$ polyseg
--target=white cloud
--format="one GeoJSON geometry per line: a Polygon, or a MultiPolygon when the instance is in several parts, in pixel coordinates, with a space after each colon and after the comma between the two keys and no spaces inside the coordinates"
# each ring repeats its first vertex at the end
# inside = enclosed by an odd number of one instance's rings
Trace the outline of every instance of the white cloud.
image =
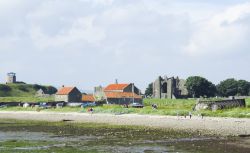
{"type": "Polygon", "coordinates": [[[115,1],[113,0],[96,0],[92,1],[94,4],[99,4],[106,5],[110,5],[115,1]]]}
{"type": "Polygon", "coordinates": [[[103,6],[107,5],[111,5],[114,1],[115,0],[80,0],[78,1],[85,2],[89,2],[93,4],[94,5],[105,5],[103,6]]]}
{"type": "Polygon", "coordinates": [[[208,20],[203,21],[199,22],[195,28],[195,30],[190,39],[188,45],[184,47],[185,52],[192,56],[196,56],[212,54],[217,55],[222,55],[237,51],[241,51],[238,49],[244,46],[247,39],[249,39],[250,22],[248,23],[242,23],[241,20],[250,20],[250,3],[246,3],[239,5],[230,7],[226,9],[220,13],[213,16],[208,20]]]}
{"type": "Polygon", "coordinates": [[[82,88],[89,89],[96,85],[105,85],[117,78],[122,82],[134,82],[143,88],[158,75],[178,75],[182,76],[199,75],[214,77],[215,73],[221,76],[232,75],[239,75],[250,79],[245,69],[238,69],[250,62],[249,56],[245,56],[249,50],[250,8],[248,3],[239,4],[223,2],[207,2],[187,1],[145,0],[73,0],[0,0],[0,39],[1,67],[0,74],[13,71],[23,75],[24,81],[42,83],[47,82],[58,85],[65,84],[78,85],[82,88]],[[237,71],[227,73],[221,69],[231,70],[236,68],[237,71]],[[214,63],[207,64],[211,59],[214,63]],[[26,72],[33,72],[32,76],[26,72]],[[232,59],[237,65],[231,63],[232,59]],[[43,74],[50,74],[48,77],[43,74]],[[224,56],[228,56],[225,61],[224,56]]]}
{"type": "Polygon", "coordinates": [[[93,23],[94,17],[84,17],[75,20],[70,28],[66,30],[60,31],[56,35],[52,36],[48,35],[44,32],[42,30],[39,26],[33,26],[31,29],[30,34],[33,41],[35,45],[42,49],[50,47],[58,47],[60,48],[67,45],[74,43],[88,43],[97,45],[101,41],[105,38],[105,33],[103,29],[99,27],[94,26],[93,23]]]}

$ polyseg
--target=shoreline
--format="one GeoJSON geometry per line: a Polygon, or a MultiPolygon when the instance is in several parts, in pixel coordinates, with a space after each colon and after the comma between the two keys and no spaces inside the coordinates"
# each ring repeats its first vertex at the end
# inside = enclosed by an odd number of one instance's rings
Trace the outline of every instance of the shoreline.
{"type": "Polygon", "coordinates": [[[147,127],[169,129],[180,130],[184,131],[197,132],[208,135],[229,136],[250,136],[250,119],[246,118],[237,118],[215,117],[206,117],[202,118],[194,115],[191,119],[189,117],[185,118],[182,116],[170,116],[150,115],[128,114],[122,114],[118,115],[112,114],[94,114],[75,112],[69,112],[65,113],[57,112],[45,112],[23,111],[0,111],[0,119],[9,119],[24,120],[45,121],[54,122],[66,120],[78,123],[105,123],[113,125],[143,126],[147,127]]]}

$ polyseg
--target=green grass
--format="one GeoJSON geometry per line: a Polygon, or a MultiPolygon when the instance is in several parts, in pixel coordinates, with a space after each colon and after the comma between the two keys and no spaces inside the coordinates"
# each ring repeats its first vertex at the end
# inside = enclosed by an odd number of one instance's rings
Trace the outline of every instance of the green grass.
{"type": "Polygon", "coordinates": [[[43,97],[28,96],[24,97],[0,97],[0,102],[49,102],[54,101],[54,96],[44,97],[43,97]]]}
{"type": "Polygon", "coordinates": [[[192,109],[196,102],[194,99],[188,100],[190,99],[144,99],[144,105],[147,106],[151,106],[152,104],[156,104],[159,108],[174,109],[190,109],[188,110],[192,109]]]}
{"type": "Polygon", "coordinates": [[[250,106],[250,98],[247,98],[246,100],[246,104],[249,108],[250,106]]]}
{"type": "Polygon", "coordinates": [[[56,92],[56,89],[54,87],[50,86],[45,86],[34,84],[20,84],[16,83],[18,84],[0,84],[0,102],[45,102],[54,101],[54,96],[42,97],[37,97],[35,96],[38,90],[41,89],[45,90],[51,93],[54,92],[52,93],[56,92]]]}
{"type": "MultiPolygon", "coordinates": [[[[108,105],[98,106],[94,107],[94,113],[99,113],[120,114],[140,114],[161,115],[167,115],[176,116],[177,114],[182,116],[187,115],[191,110],[193,115],[197,115],[204,114],[205,116],[218,117],[225,117],[246,118],[250,118],[250,99],[246,99],[246,101],[247,107],[243,108],[236,108],[228,109],[213,111],[209,110],[197,111],[193,111],[193,107],[195,106],[196,101],[193,99],[189,100],[185,99],[144,99],[144,103],[145,107],[143,108],[124,108],[123,106],[117,105],[108,105]],[[152,109],[151,105],[153,104],[157,104],[158,108],[157,110],[153,109],[152,109]]],[[[56,112],[83,112],[83,113],[87,112],[88,108],[72,107],[66,107],[62,108],[53,108],[41,110],[41,111],[56,112]]],[[[32,108],[12,107],[8,107],[6,108],[0,108],[0,112],[1,110],[12,111],[37,111],[37,108],[32,108]]]]}
{"type": "Polygon", "coordinates": [[[1,88],[4,88],[5,87],[5,91],[4,89],[0,90],[0,96],[3,97],[14,97],[12,96],[18,97],[20,96],[23,97],[31,96],[35,95],[36,91],[33,87],[33,85],[27,84],[3,84],[0,86],[5,86],[1,88]],[[6,91],[6,85],[8,89],[6,91]]]}
{"type": "Polygon", "coordinates": [[[29,97],[34,96],[39,89],[43,89],[45,91],[54,92],[52,93],[56,92],[56,88],[55,88],[51,86],[46,86],[34,84],[14,83],[16,84],[0,84],[0,97],[29,97]]]}

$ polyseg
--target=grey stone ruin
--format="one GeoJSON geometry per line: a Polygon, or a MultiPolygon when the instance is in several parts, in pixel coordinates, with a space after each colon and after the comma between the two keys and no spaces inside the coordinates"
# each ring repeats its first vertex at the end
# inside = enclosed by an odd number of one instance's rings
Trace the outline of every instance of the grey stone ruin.
{"type": "Polygon", "coordinates": [[[169,78],[165,76],[166,77],[163,77],[159,76],[153,83],[153,97],[155,98],[166,99],[164,98],[172,99],[181,98],[185,98],[188,96],[188,92],[185,86],[186,80],[182,79],[179,79],[179,77],[171,77],[169,78]]]}

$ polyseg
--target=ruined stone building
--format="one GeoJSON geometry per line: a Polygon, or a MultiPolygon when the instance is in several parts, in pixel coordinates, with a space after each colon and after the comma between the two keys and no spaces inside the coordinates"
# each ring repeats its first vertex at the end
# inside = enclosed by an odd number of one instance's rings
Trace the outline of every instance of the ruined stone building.
{"type": "Polygon", "coordinates": [[[167,77],[162,78],[160,75],[153,83],[153,97],[156,98],[160,98],[164,99],[165,98],[174,99],[179,98],[183,98],[187,97],[188,93],[187,88],[186,90],[185,84],[186,80],[172,77],[169,78],[167,77]]]}

